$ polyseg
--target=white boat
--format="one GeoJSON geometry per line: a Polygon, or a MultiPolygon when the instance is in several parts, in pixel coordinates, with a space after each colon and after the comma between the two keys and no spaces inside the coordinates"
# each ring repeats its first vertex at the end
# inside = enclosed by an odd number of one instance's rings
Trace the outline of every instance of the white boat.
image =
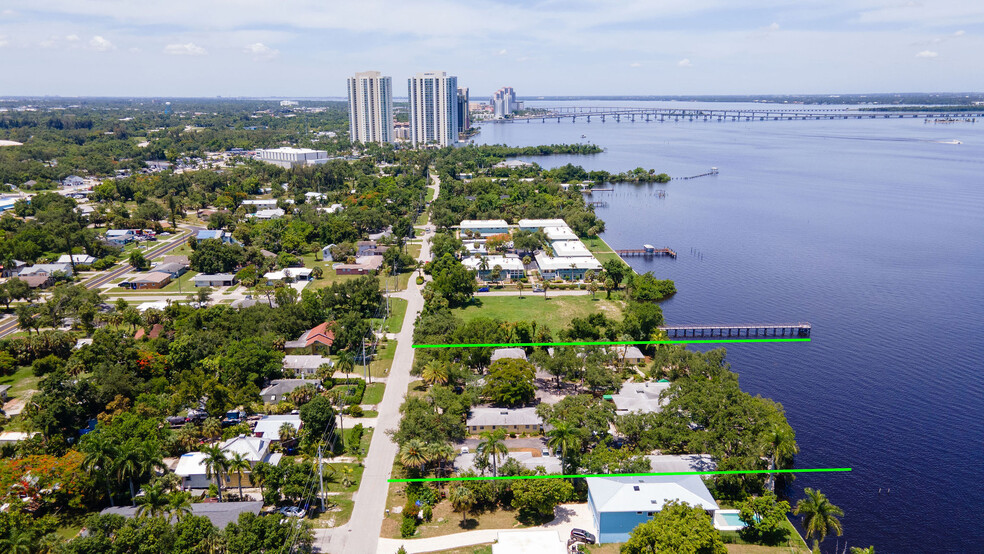
{"type": "Polygon", "coordinates": [[[937,143],[944,144],[958,145],[963,143],[961,141],[954,139],[953,140],[945,141],[936,141],[937,143]]]}

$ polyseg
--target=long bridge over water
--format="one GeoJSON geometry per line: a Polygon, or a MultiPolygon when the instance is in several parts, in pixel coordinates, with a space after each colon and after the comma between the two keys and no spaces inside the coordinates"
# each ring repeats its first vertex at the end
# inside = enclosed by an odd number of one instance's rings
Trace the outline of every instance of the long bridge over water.
{"type": "Polygon", "coordinates": [[[706,325],[673,325],[659,326],[659,329],[667,333],[668,338],[698,338],[729,337],[733,338],[774,337],[807,338],[811,336],[812,324],[805,322],[797,323],[763,324],[706,325]]]}
{"type": "Polygon", "coordinates": [[[556,107],[552,108],[541,108],[542,112],[503,119],[487,120],[493,123],[511,123],[554,120],[559,121],[570,119],[572,123],[580,120],[590,122],[594,120],[604,122],[613,118],[616,122],[627,121],[692,121],[696,120],[711,121],[756,121],[805,120],[870,119],[918,119],[952,121],[964,120],[971,121],[984,117],[984,109],[969,112],[925,111],[864,111],[846,108],[822,108],[794,109],[783,107],[764,107],[760,109],[650,108],[628,107],[556,107]]]}

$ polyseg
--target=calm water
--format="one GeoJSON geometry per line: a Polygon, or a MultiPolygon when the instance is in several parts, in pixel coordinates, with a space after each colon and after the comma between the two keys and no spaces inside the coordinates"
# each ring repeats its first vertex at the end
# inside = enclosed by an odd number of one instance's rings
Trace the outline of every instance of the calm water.
{"type": "MultiPolygon", "coordinates": [[[[636,270],[674,279],[680,292],[663,306],[668,323],[811,321],[814,330],[812,343],[729,345],[729,359],[745,390],[782,402],[800,443],[797,467],[854,467],[853,473],[799,476],[791,494],[795,501],[805,485],[820,489],[846,512],[840,547],[875,545],[878,552],[980,552],[984,547],[984,299],[984,122],[936,125],[910,120],[766,122],[565,123],[486,125],[475,142],[526,145],[588,141],[606,148],[602,155],[535,160],[550,167],[572,162],[590,169],[621,171],[641,166],[679,176],[701,174],[713,165],[721,168],[718,176],[651,186],[620,185],[614,193],[595,193],[610,205],[597,211],[608,222],[604,238],[615,248],[639,248],[644,242],[676,249],[679,259],[629,260],[636,270]],[[653,194],[660,187],[668,192],[662,200],[653,194]],[[963,144],[941,144],[956,138],[963,144]]],[[[829,538],[824,549],[832,552],[837,538],[829,538]]]]}

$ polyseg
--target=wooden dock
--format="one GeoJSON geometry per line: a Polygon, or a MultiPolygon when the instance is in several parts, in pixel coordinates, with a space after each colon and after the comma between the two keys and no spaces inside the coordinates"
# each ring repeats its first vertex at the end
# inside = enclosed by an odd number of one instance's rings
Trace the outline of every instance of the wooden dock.
{"type": "Polygon", "coordinates": [[[619,249],[614,251],[620,256],[642,256],[646,257],[669,256],[673,258],[677,258],[677,253],[673,250],[669,248],[657,248],[647,244],[641,249],[619,249]]]}
{"type": "Polygon", "coordinates": [[[587,201],[586,205],[594,207],[608,207],[608,202],[604,201],[587,201]]]}
{"type": "Polygon", "coordinates": [[[806,321],[797,323],[769,324],[704,325],[674,325],[660,326],[659,329],[667,333],[668,338],[707,338],[722,337],[726,338],[774,337],[807,338],[811,336],[812,325],[806,321]]]}

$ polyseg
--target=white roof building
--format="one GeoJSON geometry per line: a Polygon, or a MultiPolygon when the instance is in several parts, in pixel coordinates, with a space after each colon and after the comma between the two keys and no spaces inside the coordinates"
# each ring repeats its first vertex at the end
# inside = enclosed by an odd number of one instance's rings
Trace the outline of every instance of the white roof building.
{"type": "Polygon", "coordinates": [[[313,165],[326,163],[328,160],[328,152],[326,151],[303,148],[281,147],[274,149],[263,149],[257,150],[256,157],[259,161],[276,164],[282,167],[289,167],[297,165],[313,165]]]}
{"type": "Polygon", "coordinates": [[[257,422],[254,432],[255,436],[274,441],[280,441],[280,428],[286,423],[291,425],[296,430],[300,430],[302,423],[299,415],[272,415],[265,416],[257,422]]]}
{"type": "Polygon", "coordinates": [[[89,255],[83,254],[74,254],[70,257],[69,255],[63,255],[58,258],[57,263],[72,263],[73,259],[75,264],[90,265],[96,262],[97,258],[89,255]]]}
{"type": "Polygon", "coordinates": [[[251,199],[242,201],[241,205],[246,206],[254,206],[258,209],[272,209],[277,207],[277,199],[273,198],[269,199],[251,199]]]}
{"type": "Polygon", "coordinates": [[[538,430],[544,423],[533,407],[507,409],[491,407],[473,407],[467,421],[467,425],[470,429],[481,427],[490,429],[502,427],[514,428],[524,426],[534,427],[538,430]]]}
{"type": "Polygon", "coordinates": [[[564,225],[562,226],[554,226],[544,227],[543,230],[548,240],[553,241],[579,240],[577,236],[568,226],[564,225]]]}
{"type": "Polygon", "coordinates": [[[593,270],[597,272],[602,269],[602,265],[593,257],[551,257],[542,252],[535,255],[537,264],[541,272],[552,273],[559,271],[570,271],[573,263],[574,270],[580,271],[593,270]]]}
{"type": "Polygon", "coordinates": [[[281,281],[285,279],[285,277],[289,276],[296,281],[301,280],[311,280],[312,268],[302,268],[289,268],[272,272],[265,273],[263,277],[269,281],[281,281]]]}
{"type": "MultiPolygon", "coordinates": [[[[521,272],[525,269],[521,259],[515,256],[490,255],[485,257],[488,264],[488,271],[491,271],[496,265],[500,266],[503,271],[517,271],[521,272]]],[[[479,271],[479,267],[482,262],[482,258],[469,257],[462,260],[462,264],[467,268],[474,271],[479,271]]]]}
{"type": "Polygon", "coordinates": [[[496,220],[464,220],[458,225],[462,229],[471,229],[475,230],[490,229],[506,229],[510,226],[505,220],[500,219],[496,220]]]}
{"type": "Polygon", "coordinates": [[[515,347],[513,348],[498,348],[493,351],[490,358],[490,364],[500,359],[520,359],[526,361],[527,357],[524,348],[515,347]]]}
{"type": "Polygon", "coordinates": [[[535,230],[548,227],[568,227],[567,223],[562,219],[520,219],[518,223],[519,227],[524,230],[535,230]]]}
{"type": "Polygon", "coordinates": [[[247,217],[262,220],[278,219],[284,216],[286,212],[280,208],[272,208],[270,209],[262,209],[247,215],[247,217]]]}
{"type": "Polygon", "coordinates": [[[640,512],[645,513],[659,511],[667,501],[678,500],[693,506],[698,506],[708,511],[718,510],[718,506],[699,475],[676,475],[670,476],[629,477],[625,476],[588,477],[587,481],[592,508],[596,513],[605,512],[640,512]]]}
{"type": "Polygon", "coordinates": [[[612,400],[615,404],[617,414],[624,414],[632,412],[645,413],[652,413],[659,412],[668,401],[660,399],[661,393],[669,388],[672,383],[666,382],[626,382],[622,386],[618,394],[612,395],[612,400]]]}
{"type": "Polygon", "coordinates": [[[556,257],[562,257],[566,258],[575,257],[594,257],[591,253],[580,240],[569,240],[565,241],[556,241],[551,244],[556,257]]]}

